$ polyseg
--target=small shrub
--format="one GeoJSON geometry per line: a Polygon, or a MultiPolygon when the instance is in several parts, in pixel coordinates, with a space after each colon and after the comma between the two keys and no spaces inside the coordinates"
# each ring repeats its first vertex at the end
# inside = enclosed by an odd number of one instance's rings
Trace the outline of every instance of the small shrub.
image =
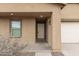
{"type": "Polygon", "coordinates": [[[16,52],[21,50],[22,49],[26,47],[26,44],[24,44],[20,43],[19,39],[14,40],[14,42],[10,39],[9,38],[5,38],[1,36],[0,37],[0,55],[3,56],[9,56],[16,55],[16,52]],[[12,42],[13,42],[13,43],[12,44],[12,42]]]}

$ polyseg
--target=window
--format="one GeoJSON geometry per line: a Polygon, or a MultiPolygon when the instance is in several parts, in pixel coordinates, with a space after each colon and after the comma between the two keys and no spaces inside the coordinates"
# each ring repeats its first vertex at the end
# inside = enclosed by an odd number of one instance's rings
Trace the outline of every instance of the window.
{"type": "Polygon", "coordinates": [[[11,23],[11,37],[13,37],[18,38],[16,37],[21,37],[21,21],[19,20],[12,20],[11,23]]]}

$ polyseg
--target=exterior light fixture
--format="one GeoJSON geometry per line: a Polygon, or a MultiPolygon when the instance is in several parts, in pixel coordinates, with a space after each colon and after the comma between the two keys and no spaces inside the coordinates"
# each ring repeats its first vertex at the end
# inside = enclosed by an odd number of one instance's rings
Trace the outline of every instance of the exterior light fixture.
{"type": "Polygon", "coordinates": [[[14,15],[14,13],[10,13],[10,15],[14,15]]]}
{"type": "Polygon", "coordinates": [[[43,18],[45,16],[41,15],[40,14],[40,18],[43,18]]]}

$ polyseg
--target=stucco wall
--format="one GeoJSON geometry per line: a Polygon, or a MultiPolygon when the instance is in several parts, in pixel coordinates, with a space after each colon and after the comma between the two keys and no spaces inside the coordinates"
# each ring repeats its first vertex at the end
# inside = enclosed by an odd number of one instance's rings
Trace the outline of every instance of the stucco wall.
{"type": "Polygon", "coordinates": [[[9,19],[0,19],[0,35],[6,38],[7,37],[9,37],[9,19]]]}
{"type": "Polygon", "coordinates": [[[53,52],[57,52],[61,51],[61,34],[60,36],[61,32],[61,8],[58,7],[56,10],[56,11],[53,12],[51,16],[51,22],[52,34],[52,46],[53,52]]]}
{"type": "MultiPolygon", "coordinates": [[[[61,36],[60,36],[60,21],[61,21],[61,13],[60,13],[61,9],[59,5],[55,5],[55,4],[0,4],[0,12],[52,12],[52,15],[51,15],[51,30],[49,34],[53,36],[51,36],[50,41],[51,42],[52,48],[53,49],[53,52],[60,52],[61,47],[60,46],[61,46],[61,41],[60,38],[61,36]],[[6,8],[6,7],[8,7],[6,8]],[[50,33],[51,33],[51,34],[50,33]]],[[[24,24],[23,24],[23,29],[22,29],[24,31],[22,35],[23,35],[23,42],[26,42],[26,40],[28,41],[31,41],[32,42],[33,39],[35,39],[35,26],[34,26],[35,24],[34,21],[30,21],[30,19],[28,19],[23,21],[24,22],[24,24]],[[25,21],[29,21],[27,23],[25,23],[25,21]],[[24,25],[24,24],[26,24],[24,25]],[[26,27],[26,26],[28,26],[26,27]],[[31,35],[29,36],[29,35],[31,35]],[[28,38],[26,39],[26,38],[28,38]],[[31,27],[30,26],[31,26],[31,27]],[[27,30],[27,31],[26,31],[27,30]]],[[[7,29],[6,32],[4,31],[6,34],[8,30],[8,28],[6,28],[8,26],[8,22],[5,23],[5,20],[3,20],[1,19],[1,22],[4,22],[5,24],[7,24],[5,25],[6,27],[5,28],[7,29]],[[6,25],[7,25],[7,26],[6,25]]],[[[4,24],[2,23],[2,25],[0,25],[1,26],[4,25],[4,24]]],[[[4,27],[2,28],[3,29],[4,27]]],[[[2,31],[3,32],[3,30],[2,31]]],[[[6,20],[7,21],[7,20],[6,20]]],[[[34,42],[34,41],[33,41],[34,42]]],[[[29,42],[28,43],[29,43],[29,42]]]]}
{"type": "Polygon", "coordinates": [[[10,25],[9,27],[10,23],[9,24],[10,20],[11,19],[0,19],[0,34],[2,37],[7,39],[8,38],[14,41],[14,40],[18,39],[16,40],[20,39],[18,40],[22,43],[32,43],[30,42],[34,43],[35,41],[35,19],[31,18],[25,18],[27,19],[22,19],[22,37],[21,38],[10,38],[10,25]]]}
{"type": "Polygon", "coordinates": [[[77,21],[78,20],[79,22],[79,4],[72,3],[74,4],[66,4],[66,6],[63,6],[65,7],[61,10],[62,20],[63,21],[77,21]]]}
{"type": "Polygon", "coordinates": [[[46,3],[37,3],[39,4],[35,3],[27,3],[23,4],[25,3],[18,4],[20,3],[14,4],[10,3],[12,4],[5,3],[4,4],[0,4],[0,12],[50,12],[54,10],[56,8],[60,6],[58,5],[46,3]],[[5,8],[6,7],[8,8],[5,8]]]}
{"type": "Polygon", "coordinates": [[[35,43],[35,19],[31,18],[33,19],[24,19],[22,22],[23,25],[21,26],[23,27],[22,30],[22,38],[26,41],[28,42],[26,43],[32,43],[30,44],[35,43]]]}

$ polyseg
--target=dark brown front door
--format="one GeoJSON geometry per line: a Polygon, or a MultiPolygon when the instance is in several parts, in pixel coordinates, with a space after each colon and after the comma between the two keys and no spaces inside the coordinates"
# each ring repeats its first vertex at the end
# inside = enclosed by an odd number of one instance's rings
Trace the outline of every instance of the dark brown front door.
{"type": "Polygon", "coordinates": [[[42,22],[36,22],[36,42],[46,42],[46,22],[44,22],[40,21],[42,22]]]}

